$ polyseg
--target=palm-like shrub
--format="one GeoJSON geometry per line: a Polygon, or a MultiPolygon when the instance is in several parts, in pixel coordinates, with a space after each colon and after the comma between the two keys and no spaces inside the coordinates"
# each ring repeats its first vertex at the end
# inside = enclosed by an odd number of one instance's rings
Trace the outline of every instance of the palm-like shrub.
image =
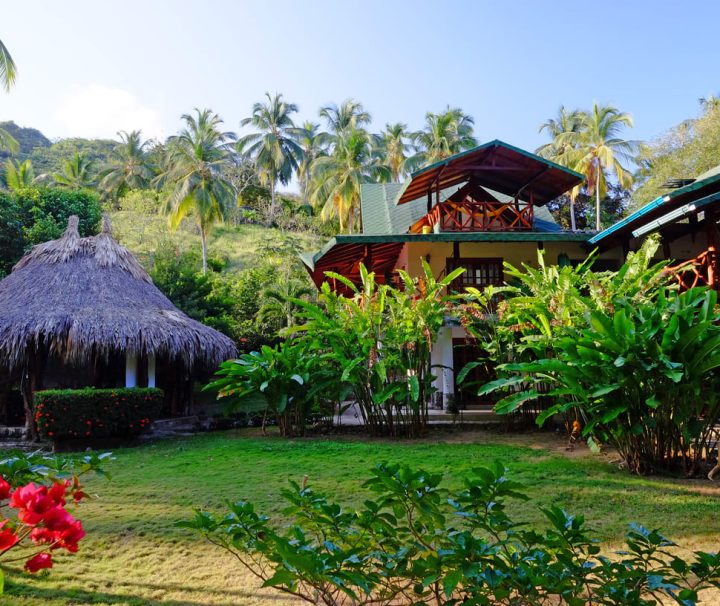
{"type": "Polygon", "coordinates": [[[439,330],[443,326],[449,300],[444,290],[463,270],[458,269],[440,280],[435,279],[429,266],[423,262],[423,276],[415,280],[403,271],[399,272],[405,288],[397,288],[376,282],[375,275],[360,265],[361,283],[359,287],[341,275],[328,272],[328,277],[341,283],[349,290],[350,296],[338,295],[326,282],[321,288],[319,304],[297,301],[303,309],[306,323],[298,328],[306,335],[310,351],[327,352],[327,361],[332,363],[341,382],[349,384],[365,424],[372,433],[417,436],[424,431],[427,421],[428,406],[434,391],[431,361],[431,351],[439,330]]]}

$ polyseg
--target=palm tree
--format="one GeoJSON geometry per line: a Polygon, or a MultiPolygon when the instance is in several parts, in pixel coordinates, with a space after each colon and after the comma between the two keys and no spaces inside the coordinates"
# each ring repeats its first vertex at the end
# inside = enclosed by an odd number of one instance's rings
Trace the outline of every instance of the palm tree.
{"type": "Polygon", "coordinates": [[[278,182],[287,185],[302,159],[302,149],[293,136],[294,125],[291,115],[299,110],[295,104],[285,102],[282,98],[282,94],[277,93],[273,96],[266,92],[267,103],[254,103],[252,110],[252,116],[241,121],[241,126],[252,125],[257,131],[239,139],[237,148],[240,153],[247,154],[254,162],[262,183],[270,187],[271,197],[270,215],[274,215],[276,208],[276,187],[278,182]]]}
{"type": "Polygon", "coordinates": [[[407,132],[407,125],[402,123],[396,123],[394,124],[386,124],[385,130],[378,135],[374,135],[375,146],[382,163],[388,167],[393,181],[398,182],[402,180],[406,173],[406,165],[410,148],[408,141],[411,135],[407,132]]]}
{"type": "Polygon", "coordinates": [[[28,159],[21,163],[17,163],[8,158],[5,165],[5,178],[6,186],[12,191],[18,191],[27,187],[31,187],[35,179],[35,173],[31,161],[28,159]]]}
{"type": "MultiPolygon", "coordinates": [[[[577,131],[562,133],[557,138],[558,145],[567,145],[571,148],[569,167],[586,176],[588,193],[596,196],[596,230],[601,231],[600,201],[607,191],[607,177],[610,172],[614,173],[619,185],[624,188],[630,187],[633,181],[632,173],[622,165],[621,161],[632,160],[638,149],[638,142],[628,141],[618,137],[624,128],[633,126],[632,116],[611,106],[600,106],[595,102],[591,111],[582,113],[580,126],[577,131]]],[[[581,186],[577,186],[574,190],[579,191],[581,186]]]]}
{"type": "MultiPolygon", "coordinates": [[[[576,110],[568,111],[564,106],[560,106],[557,117],[549,119],[539,127],[538,132],[547,131],[551,137],[551,141],[541,146],[536,150],[537,154],[552,161],[565,166],[573,165],[577,161],[574,157],[575,147],[567,140],[567,133],[578,133],[583,125],[583,112],[576,110]]],[[[570,195],[570,212],[571,230],[576,231],[575,203],[579,190],[573,189],[570,195]]]]}
{"type": "Polygon", "coordinates": [[[353,130],[360,130],[365,125],[369,124],[371,120],[371,116],[364,108],[362,104],[352,99],[347,99],[339,106],[332,104],[321,108],[319,112],[320,117],[325,119],[331,132],[336,135],[344,133],[353,130]]]}
{"type": "Polygon", "coordinates": [[[207,273],[207,238],[215,223],[224,220],[229,206],[235,202],[236,193],[232,184],[223,176],[232,163],[229,147],[236,137],[233,133],[220,131],[220,127],[223,122],[219,116],[208,109],[200,110],[196,108],[195,115],[183,114],[185,128],[168,140],[166,170],[156,178],[156,183],[169,186],[169,193],[165,202],[165,209],[168,213],[170,229],[176,230],[185,217],[192,215],[196,220],[200,231],[202,246],[202,273],[207,273]]]}
{"type": "Polygon", "coordinates": [[[15,82],[17,71],[16,66],[7,48],[0,39],[0,83],[8,92],[15,82]]]}
{"type": "Polygon", "coordinates": [[[302,150],[302,157],[298,165],[297,173],[299,182],[299,187],[302,198],[302,203],[305,205],[309,204],[311,173],[314,161],[319,157],[327,154],[328,134],[320,131],[320,125],[307,120],[302,126],[291,129],[291,133],[302,150]]]}
{"type": "MultiPolygon", "coordinates": [[[[17,70],[14,62],[7,48],[0,39],[0,83],[8,92],[15,82],[17,70]]],[[[8,151],[12,153],[17,153],[19,146],[17,141],[4,129],[0,128],[0,151],[8,151]]]]}
{"type": "Polygon", "coordinates": [[[92,188],[95,183],[95,179],[92,173],[93,163],[83,152],[76,151],[72,158],[63,161],[60,172],[53,174],[53,180],[57,186],[70,189],[87,189],[92,188]]]}
{"type": "Polygon", "coordinates": [[[474,136],[474,119],[459,108],[452,108],[448,107],[444,112],[437,114],[428,111],[425,118],[426,123],[423,129],[413,134],[412,137],[417,153],[410,159],[413,170],[435,162],[476,146],[478,141],[474,136]]]}
{"type": "Polygon", "coordinates": [[[294,325],[298,314],[303,308],[294,301],[311,297],[315,290],[304,280],[292,276],[289,271],[274,286],[266,287],[261,294],[262,304],[258,312],[258,317],[262,320],[280,319],[283,327],[290,327],[294,325]]]}
{"type": "Polygon", "coordinates": [[[311,197],[314,206],[322,206],[321,218],[326,221],[333,216],[338,216],[341,232],[346,227],[351,234],[360,202],[360,184],[389,178],[390,172],[386,166],[376,164],[373,160],[373,151],[370,139],[365,131],[353,129],[335,137],[335,143],[331,155],[317,158],[313,166],[313,181],[311,197]]]}
{"type": "Polygon", "coordinates": [[[148,141],[142,142],[141,131],[135,130],[129,133],[122,131],[117,132],[121,141],[114,151],[112,161],[101,173],[99,186],[105,195],[116,200],[130,189],[143,189],[148,188],[155,174],[154,168],[147,152],[148,141]]]}

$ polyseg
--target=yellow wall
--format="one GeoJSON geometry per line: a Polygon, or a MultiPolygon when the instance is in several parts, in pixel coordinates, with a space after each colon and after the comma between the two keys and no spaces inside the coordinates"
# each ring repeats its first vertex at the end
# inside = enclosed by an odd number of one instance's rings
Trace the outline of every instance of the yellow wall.
{"type": "MultiPolygon", "coordinates": [[[[460,242],[459,247],[460,257],[469,258],[499,258],[515,266],[519,266],[523,263],[537,266],[537,244],[533,242],[460,242]]],[[[406,253],[407,268],[412,277],[421,274],[420,257],[426,258],[429,254],[429,263],[435,276],[439,276],[446,268],[447,259],[453,256],[453,243],[435,242],[409,242],[400,258],[403,265],[406,253]]],[[[574,242],[549,242],[544,244],[546,264],[557,264],[559,255],[565,254],[572,260],[580,260],[586,258],[587,253],[580,243],[574,242]]],[[[622,251],[612,250],[602,254],[600,258],[605,259],[622,260],[622,251]]]]}

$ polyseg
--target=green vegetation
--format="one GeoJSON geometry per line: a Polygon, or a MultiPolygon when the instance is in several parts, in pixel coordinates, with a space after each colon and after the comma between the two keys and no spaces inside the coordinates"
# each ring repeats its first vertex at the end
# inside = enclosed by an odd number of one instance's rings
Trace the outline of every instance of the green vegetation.
{"type": "Polygon", "coordinates": [[[505,510],[511,501],[526,501],[525,486],[509,478],[503,464],[497,460],[492,467],[475,467],[459,489],[449,490],[442,484],[443,474],[397,464],[376,466],[363,486],[371,497],[358,508],[346,508],[320,492],[294,482],[282,493],[292,525],[277,528],[247,500],[231,504],[229,513],[221,518],[198,510],[194,520],[178,524],[194,530],[238,559],[239,563],[268,586],[310,602],[338,606],[368,606],[379,603],[448,606],[467,604],[543,606],[549,603],[561,605],[654,606],[668,597],[684,606],[696,606],[704,589],[720,588],[720,553],[696,552],[690,559],[671,553],[675,545],[657,531],[631,524],[621,559],[604,554],[582,516],[570,514],[557,505],[543,510],[548,529],[529,529],[505,510]]]}
{"type": "Polygon", "coordinates": [[[191,518],[193,506],[219,513],[226,509],[226,501],[249,500],[280,524],[285,504],[276,498],[290,478],[300,483],[306,474],[312,487],[347,505],[360,505],[368,496],[358,483],[376,463],[397,461],[445,474],[447,488],[457,489],[471,469],[498,460],[508,467],[510,478],[524,484],[534,505],[510,503],[508,514],[526,519],[536,528],[546,525],[537,507],[561,506],[572,512],[582,512],[600,539],[618,547],[629,520],[635,520],[651,528],[660,525],[666,534],[690,549],[715,549],[720,538],[716,518],[719,489],[700,482],[630,476],[602,458],[583,452],[564,455],[565,441],[550,434],[501,435],[485,432],[469,434],[442,434],[420,442],[340,440],[287,440],[253,437],[244,430],[245,440],[232,433],[203,435],[189,439],[169,440],[114,452],[115,460],[104,465],[112,480],[88,477],[85,492],[98,497],[83,503],[76,512],[88,533],[79,552],[70,559],[58,558],[57,568],[49,575],[30,578],[11,570],[3,604],[18,606],[65,606],[72,603],[123,606],[156,606],[161,603],[214,605],[249,604],[264,606],[278,603],[271,590],[259,590],[257,580],[238,571],[236,560],[191,533],[175,527],[175,521],[191,518]]]}
{"type": "Polygon", "coordinates": [[[164,404],[164,395],[162,390],[153,388],[133,388],[103,389],[83,388],[38,391],[34,393],[35,419],[39,433],[44,438],[56,443],[66,440],[136,435],[145,430],[153,420],[157,418],[164,404]]]}
{"type": "Polygon", "coordinates": [[[548,408],[537,417],[540,424],[559,412],[583,423],[583,433],[592,442],[609,444],[616,449],[632,473],[679,471],[692,477],[713,465],[711,442],[715,425],[720,418],[719,386],[716,369],[720,366],[720,318],[715,291],[698,287],[679,294],[663,264],[650,265],[658,247],[658,238],[649,238],[637,253],[632,253],[619,272],[596,273],[591,270],[592,258],[577,268],[546,267],[540,254],[538,270],[527,266],[521,270],[505,264],[506,276],[517,285],[498,289],[504,296],[496,316],[485,315],[495,291],[470,291],[477,305],[470,306],[464,323],[480,338],[499,378],[480,388],[480,394],[501,390],[508,394],[495,405],[499,413],[513,412],[528,402],[543,400],[548,408]]]}

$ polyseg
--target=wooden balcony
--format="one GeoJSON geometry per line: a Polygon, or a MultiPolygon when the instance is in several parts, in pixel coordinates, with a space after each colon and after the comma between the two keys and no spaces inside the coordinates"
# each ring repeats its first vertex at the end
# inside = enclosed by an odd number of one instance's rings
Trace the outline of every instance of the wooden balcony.
{"type": "Polygon", "coordinates": [[[411,233],[421,233],[425,230],[448,232],[489,231],[532,231],[534,224],[534,214],[533,205],[519,202],[476,201],[468,198],[461,202],[457,202],[449,200],[434,207],[426,216],[411,227],[411,233]]]}
{"type": "Polygon", "coordinates": [[[693,259],[668,267],[666,271],[671,272],[682,289],[687,289],[699,286],[709,286],[715,289],[720,289],[720,278],[719,274],[720,266],[720,253],[713,249],[707,249],[693,259]]]}

